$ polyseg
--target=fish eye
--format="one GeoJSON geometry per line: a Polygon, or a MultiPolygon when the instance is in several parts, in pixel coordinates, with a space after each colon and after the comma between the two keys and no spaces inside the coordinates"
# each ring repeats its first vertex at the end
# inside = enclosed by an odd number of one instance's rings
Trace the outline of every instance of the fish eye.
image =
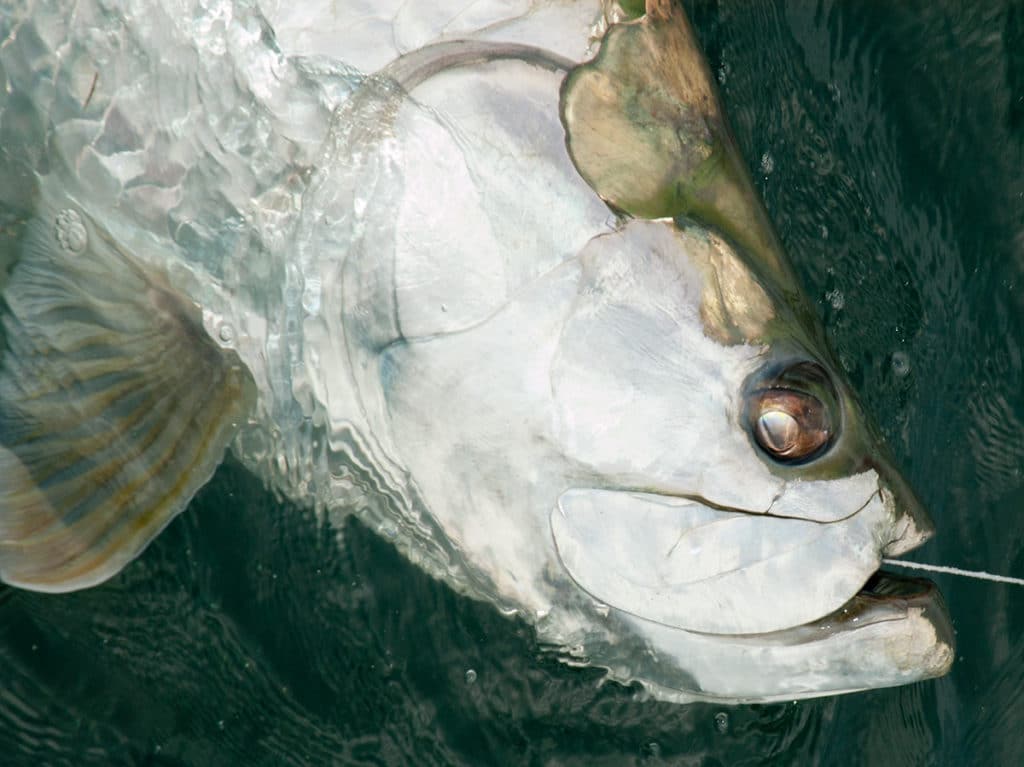
{"type": "Polygon", "coordinates": [[[791,366],[766,380],[748,397],[747,411],[754,440],[760,449],[777,462],[789,464],[802,463],[816,458],[828,449],[836,435],[829,412],[835,396],[826,372],[816,363],[804,362],[791,366]]]}
{"type": "Polygon", "coordinates": [[[825,407],[815,396],[800,392],[783,389],[772,389],[759,393],[754,409],[755,419],[753,431],[758,445],[774,459],[784,462],[803,461],[815,456],[830,440],[831,431],[827,422],[825,407]]]}

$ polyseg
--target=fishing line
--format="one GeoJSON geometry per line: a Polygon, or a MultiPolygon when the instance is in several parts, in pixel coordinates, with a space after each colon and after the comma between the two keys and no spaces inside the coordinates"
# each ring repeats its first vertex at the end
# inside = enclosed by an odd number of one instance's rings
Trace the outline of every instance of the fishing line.
{"type": "Polygon", "coordinates": [[[970,571],[952,567],[934,565],[890,559],[883,559],[882,562],[886,564],[900,567],[959,575],[981,580],[985,580],[1024,586],[1024,578],[1019,578],[988,573],[981,571],[970,571]]]}

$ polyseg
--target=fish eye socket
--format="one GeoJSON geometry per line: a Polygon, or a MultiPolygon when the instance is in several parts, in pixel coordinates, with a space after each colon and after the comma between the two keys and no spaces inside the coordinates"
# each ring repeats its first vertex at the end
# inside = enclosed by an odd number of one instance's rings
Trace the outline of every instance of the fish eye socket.
{"type": "Polygon", "coordinates": [[[787,388],[767,388],[754,393],[750,412],[754,437],[759,447],[775,460],[784,463],[800,463],[818,456],[831,443],[832,431],[825,405],[813,395],[787,388]]]}

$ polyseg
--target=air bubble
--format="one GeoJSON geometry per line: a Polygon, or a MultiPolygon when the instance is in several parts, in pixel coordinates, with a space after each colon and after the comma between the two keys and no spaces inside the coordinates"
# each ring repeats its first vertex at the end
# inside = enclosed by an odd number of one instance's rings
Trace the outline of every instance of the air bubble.
{"type": "Polygon", "coordinates": [[[465,678],[466,684],[473,685],[476,681],[478,676],[476,671],[472,668],[465,671],[465,678]]]}
{"type": "Polygon", "coordinates": [[[79,214],[74,209],[64,209],[57,214],[55,222],[56,226],[56,237],[62,249],[76,255],[84,251],[88,240],[87,230],[79,214]]]}
{"type": "Polygon", "coordinates": [[[235,338],[235,332],[233,326],[228,323],[224,323],[219,327],[218,334],[220,341],[226,344],[232,344],[235,338]]]}
{"type": "Polygon", "coordinates": [[[716,731],[720,734],[726,734],[728,731],[730,722],[728,713],[721,711],[714,715],[714,726],[716,731]]]}
{"type": "Polygon", "coordinates": [[[898,377],[904,377],[909,374],[911,365],[909,355],[903,351],[897,351],[892,354],[891,364],[894,375],[898,377]]]}
{"type": "Polygon", "coordinates": [[[316,316],[319,313],[321,304],[321,282],[319,277],[310,277],[305,282],[305,288],[302,294],[302,306],[306,313],[312,316],[316,316]]]}

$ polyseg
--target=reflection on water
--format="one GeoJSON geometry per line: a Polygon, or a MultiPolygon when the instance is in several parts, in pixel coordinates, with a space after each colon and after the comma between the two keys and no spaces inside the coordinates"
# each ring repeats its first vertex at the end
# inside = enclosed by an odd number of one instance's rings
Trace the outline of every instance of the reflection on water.
{"type": "MultiPolygon", "coordinates": [[[[0,753],[9,765],[549,764],[553,765],[1018,764],[1024,756],[1024,599],[1016,588],[938,575],[958,631],[959,657],[950,677],[909,687],[795,704],[736,707],[678,706],[637,699],[637,690],[598,682],[599,672],[566,668],[540,654],[526,626],[454,595],[405,563],[386,543],[352,523],[342,533],[343,547],[304,510],[282,507],[237,466],[229,465],[136,565],[100,589],[59,597],[5,591],[0,599],[0,753]]],[[[696,3],[692,12],[751,168],[782,235],[824,316],[843,362],[933,515],[940,535],[913,556],[936,563],[1024,576],[1024,20],[1019,3],[937,5],[916,0],[898,3],[696,3]]]]}

